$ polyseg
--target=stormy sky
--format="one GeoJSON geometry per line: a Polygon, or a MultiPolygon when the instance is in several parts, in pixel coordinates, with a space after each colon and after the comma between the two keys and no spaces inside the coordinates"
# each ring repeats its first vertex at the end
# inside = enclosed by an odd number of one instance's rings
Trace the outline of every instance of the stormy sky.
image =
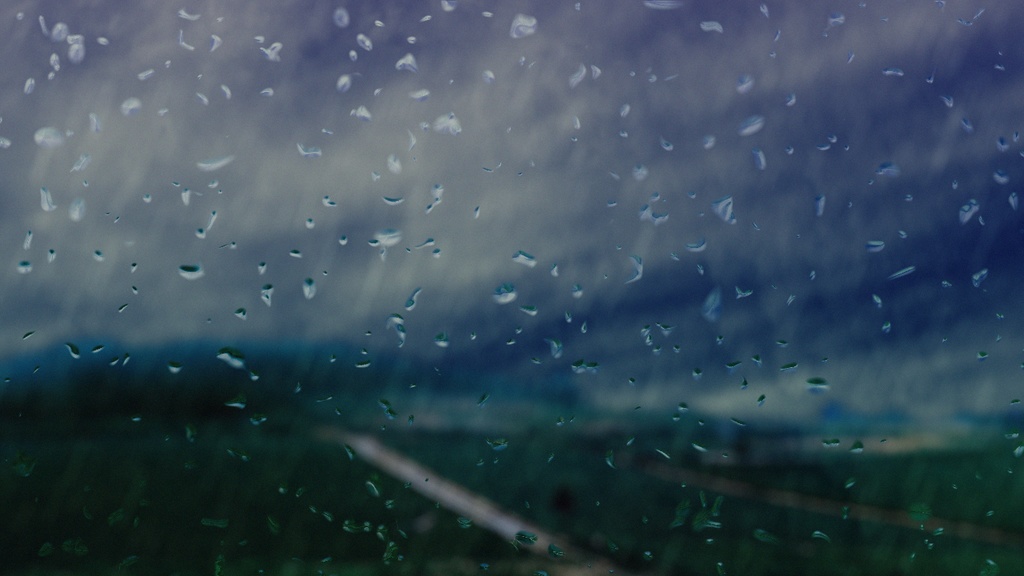
{"type": "Polygon", "coordinates": [[[1018,304],[1024,249],[1016,200],[1022,171],[1020,9],[1011,3],[933,2],[347,2],[94,2],[6,2],[0,12],[2,30],[0,210],[0,357],[7,363],[77,344],[84,350],[106,343],[105,355],[203,341],[228,346],[275,342],[337,346],[338,361],[348,364],[395,357],[441,374],[469,370],[527,382],[568,381],[582,397],[607,408],[687,404],[722,416],[804,422],[833,402],[857,413],[899,412],[926,424],[958,414],[1002,414],[1020,394],[1024,320],[1018,304]],[[829,390],[812,395],[807,380],[823,378],[829,390]],[[202,277],[188,279],[180,267],[201,267],[202,277]]]}

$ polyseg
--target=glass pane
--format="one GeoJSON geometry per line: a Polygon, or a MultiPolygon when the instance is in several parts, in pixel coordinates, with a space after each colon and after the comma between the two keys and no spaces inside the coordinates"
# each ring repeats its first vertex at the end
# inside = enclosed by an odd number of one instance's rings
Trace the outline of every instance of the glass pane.
{"type": "Polygon", "coordinates": [[[1024,271],[1019,194],[1024,173],[1019,36],[1024,9],[1009,1],[975,6],[953,3],[632,1],[200,2],[43,0],[0,5],[4,62],[0,69],[0,437],[0,532],[6,572],[17,574],[940,574],[1023,574],[1022,384],[1024,320],[1015,291],[1024,271]]]}

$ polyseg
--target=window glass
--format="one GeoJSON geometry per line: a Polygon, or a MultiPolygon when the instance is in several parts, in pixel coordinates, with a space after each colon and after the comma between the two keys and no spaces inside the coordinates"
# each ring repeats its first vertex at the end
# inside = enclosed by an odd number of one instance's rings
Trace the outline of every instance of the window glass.
{"type": "Polygon", "coordinates": [[[1019,201],[1024,172],[1020,33],[1024,10],[1014,2],[718,2],[709,0],[220,2],[15,0],[0,5],[0,379],[0,534],[6,571],[18,574],[940,574],[1023,574],[1022,396],[1024,239],[1019,201]]]}

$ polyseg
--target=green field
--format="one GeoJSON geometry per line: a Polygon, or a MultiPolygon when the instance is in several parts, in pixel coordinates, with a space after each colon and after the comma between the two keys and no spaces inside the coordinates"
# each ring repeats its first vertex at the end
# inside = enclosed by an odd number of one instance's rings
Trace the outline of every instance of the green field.
{"type": "Polygon", "coordinates": [[[734,445],[700,452],[691,445],[698,436],[707,445],[717,442],[690,419],[648,421],[636,414],[589,414],[583,409],[559,422],[556,408],[498,398],[481,405],[460,396],[393,396],[394,404],[417,405],[414,420],[366,390],[353,386],[348,397],[269,392],[252,385],[241,402],[235,387],[205,381],[193,388],[103,380],[40,393],[4,396],[0,502],[5,572],[16,574],[530,574],[598,573],[743,575],[802,574],[1023,574],[1024,484],[1013,438],[985,429],[944,446],[886,455],[870,442],[859,455],[839,446],[772,452],[770,446],[794,441],[793,433],[752,429],[756,448],[734,445]],[[420,495],[411,481],[396,478],[323,434],[345,429],[376,440],[427,468],[436,482],[445,477],[552,535],[565,554],[534,553],[528,539],[512,542],[420,495]]]}

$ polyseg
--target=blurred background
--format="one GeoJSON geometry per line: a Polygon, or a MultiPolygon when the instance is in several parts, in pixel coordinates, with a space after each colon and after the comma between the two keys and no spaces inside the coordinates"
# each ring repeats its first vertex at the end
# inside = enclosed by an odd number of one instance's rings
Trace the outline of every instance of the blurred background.
{"type": "Polygon", "coordinates": [[[188,4],[14,1],[0,9],[5,64],[0,72],[0,248],[6,259],[0,271],[0,539],[11,574],[471,574],[862,574],[1014,573],[1021,570],[1022,317],[1015,303],[1024,254],[1018,202],[1024,152],[1020,139],[1020,49],[1014,5],[760,2],[469,2],[201,2],[188,4]]]}

